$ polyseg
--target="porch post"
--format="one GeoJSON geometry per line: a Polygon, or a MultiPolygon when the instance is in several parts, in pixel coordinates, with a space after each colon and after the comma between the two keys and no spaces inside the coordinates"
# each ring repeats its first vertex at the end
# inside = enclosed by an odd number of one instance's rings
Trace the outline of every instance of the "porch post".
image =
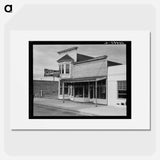
{"type": "Polygon", "coordinates": [[[90,100],[90,82],[88,82],[88,97],[90,100]]]}
{"type": "MultiPolygon", "coordinates": [[[[85,89],[85,85],[83,85],[83,98],[84,100],[84,95],[85,89]]],[[[82,82],[82,84],[83,84],[83,83],[82,82]]]]}
{"type": "Polygon", "coordinates": [[[58,99],[60,95],[60,79],[58,82],[58,99]]]}
{"type": "Polygon", "coordinates": [[[70,86],[70,97],[72,97],[72,83],[70,86]]]}
{"type": "Polygon", "coordinates": [[[63,100],[63,104],[64,102],[64,82],[62,82],[62,90],[63,100]]]}
{"type": "Polygon", "coordinates": [[[97,79],[95,82],[95,92],[96,104],[96,108],[97,106],[97,79]]]}
{"type": "Polygon", "coordinates": [[[95,85],[93,81],[93,99],[95,99],[95,85]]]}
{"type": "Polygon", "coordinates": [[[73,82],[73,97],[75,97],[75,84],[73,82]]]}

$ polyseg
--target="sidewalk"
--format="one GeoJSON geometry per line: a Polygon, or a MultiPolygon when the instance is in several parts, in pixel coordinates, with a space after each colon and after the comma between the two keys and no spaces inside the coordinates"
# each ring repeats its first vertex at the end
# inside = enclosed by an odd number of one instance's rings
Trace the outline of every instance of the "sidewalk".
{"type": "Polygon", "coordinates": [[[77,111],[81,113],[93,115],[100,116],[125,116],[126,114],[126,107],[119,107],[111,106],[101,105],[97,105],[97,107],[92,103],[88,103],[74,102],[66,99],[64,104],[62,100],[59,100],[55,98],[51,99],[52,98],[46,99],[48,98],[34,98],[34,103],[37,104],[45,105],[50,107],[54,107],[61,108],[74,111],[77,111]]]}

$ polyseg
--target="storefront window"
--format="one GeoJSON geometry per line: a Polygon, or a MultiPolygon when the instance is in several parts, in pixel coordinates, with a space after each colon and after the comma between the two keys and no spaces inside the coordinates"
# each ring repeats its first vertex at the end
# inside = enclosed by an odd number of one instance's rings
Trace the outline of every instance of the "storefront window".
{"type": "Polygon", "coordinates": [[[127,97],[126,88],[126,81],[118,81],[118,98],[126,98],[127,97]]]}
{"type": "Polygon", "coordinates": [[[84,86],[84,97],[88,97],[88,83],[85,83],[84,86]]]}
{"type": "MultiPolygon", "coordinates": [[[[64,83],[64,94],[67,94],[68,94],[68,84],[66,83],[64,83]]],[[[62,82],[60,82],[60,95],[62,95],[63,94],[62,91],[62,82]]]]}
{"type": "Polygon", "coordinates": [[[102,99],[106,99],[106,79],[104,80],[98,81],[97,84],[97,98],[102,99]]]}
{"type": "Polygon", "coordinates": [[[83,87],[82,83],[77,83],[74,85],[75,89],[75,97],[83,97],[83,87]]]}
{"type": "Polygon", "coordinates": [[[66,83],[64,83],[64,94],[68,94],[68,84],[66,83]]]}
{"type": "Polygon", "coordinates": [[[95,98],[95,82],[90,82],[90,96],[91,100],[93,98],[95,98]]]}
{"type": "MultiPolygon", "coordinates": [[[[88,91],[89,83],[87,82],[84,82],[80,83],[75,83],[74,85],[75,97],[88,97],[88,91]]],[[[104,80],[98,81],[97,84],[97,98],[102,99],[106,99],[106,79],[104,80]]],[[[95,82],[91,82],[90,85],[90,97],[88,98],[94,98],[96,97],[95,93],[96,95],[95,88],[95,82]]]]}
{"type": "Polygon", "coordinates": [[[60,82],[60,95],[62,95],[62,82],[60,82]]]}

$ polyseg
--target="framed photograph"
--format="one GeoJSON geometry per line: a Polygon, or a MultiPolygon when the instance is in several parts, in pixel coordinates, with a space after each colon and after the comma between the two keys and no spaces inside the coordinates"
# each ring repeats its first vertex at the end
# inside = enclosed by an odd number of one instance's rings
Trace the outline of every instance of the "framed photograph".
{"type": "Polygon", "coordinates": [[[29,41],[29,118],[32,119],[107,119],[131,119],[131,41],[118,41],[113,41],[29,41]]]}
{"type": "Polygon", "coordinates": [[[17,55],[11,54],[12,61],[11,64],[11,80],[12,85],[11,92],[12,95],[11,100],[11,130],[29,129],[64,130],[150,130],[150,40],[151,33],[146,31],[57,31],[11,31],[10,36],[10,52],[17,55]],[[14,64],[19,58],[19,65],[14,64]],[[20,74],[20,78],[14,75],[20,74]],[[19,85],[18,89],[14,84],[19,85]]]}
{"type": "Polygon", "coordinates": [[[64,1],[28,1],[24,0],[20,3],[17,1],[4,2],[1,6],[1,21],[0,26],[1,34],[2,76],[2,92],[1,123],[1,136],[3,140],[0,146],[1,153],[0,159],[33,159],[63,159],[67,160],[84,159],[93,159],[131,160],[135,159],[148,160],[155,160],[160,159],[160,142],[159,137],[160,133],[159,98],[160,64],[159,29],[158,25],[160,21],[158,1],[137,1],[131,0],[126,2],[125,0],[115,1],[110,0],[104,1],[97,0],[91,1],[70,0],[64,1]]]}

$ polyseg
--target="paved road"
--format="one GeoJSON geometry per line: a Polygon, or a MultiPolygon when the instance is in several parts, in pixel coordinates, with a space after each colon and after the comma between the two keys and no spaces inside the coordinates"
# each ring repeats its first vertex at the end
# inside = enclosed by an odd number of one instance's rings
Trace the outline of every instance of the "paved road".
{"type": "Polygon", "coordinates": [[[81,116],[83,115],[77,112],[70,111],[63,109],[62,109],[55,107],[51,107],[53,108],[44,105],[38,104],[34,104],[34,116],[81,116]]]}

